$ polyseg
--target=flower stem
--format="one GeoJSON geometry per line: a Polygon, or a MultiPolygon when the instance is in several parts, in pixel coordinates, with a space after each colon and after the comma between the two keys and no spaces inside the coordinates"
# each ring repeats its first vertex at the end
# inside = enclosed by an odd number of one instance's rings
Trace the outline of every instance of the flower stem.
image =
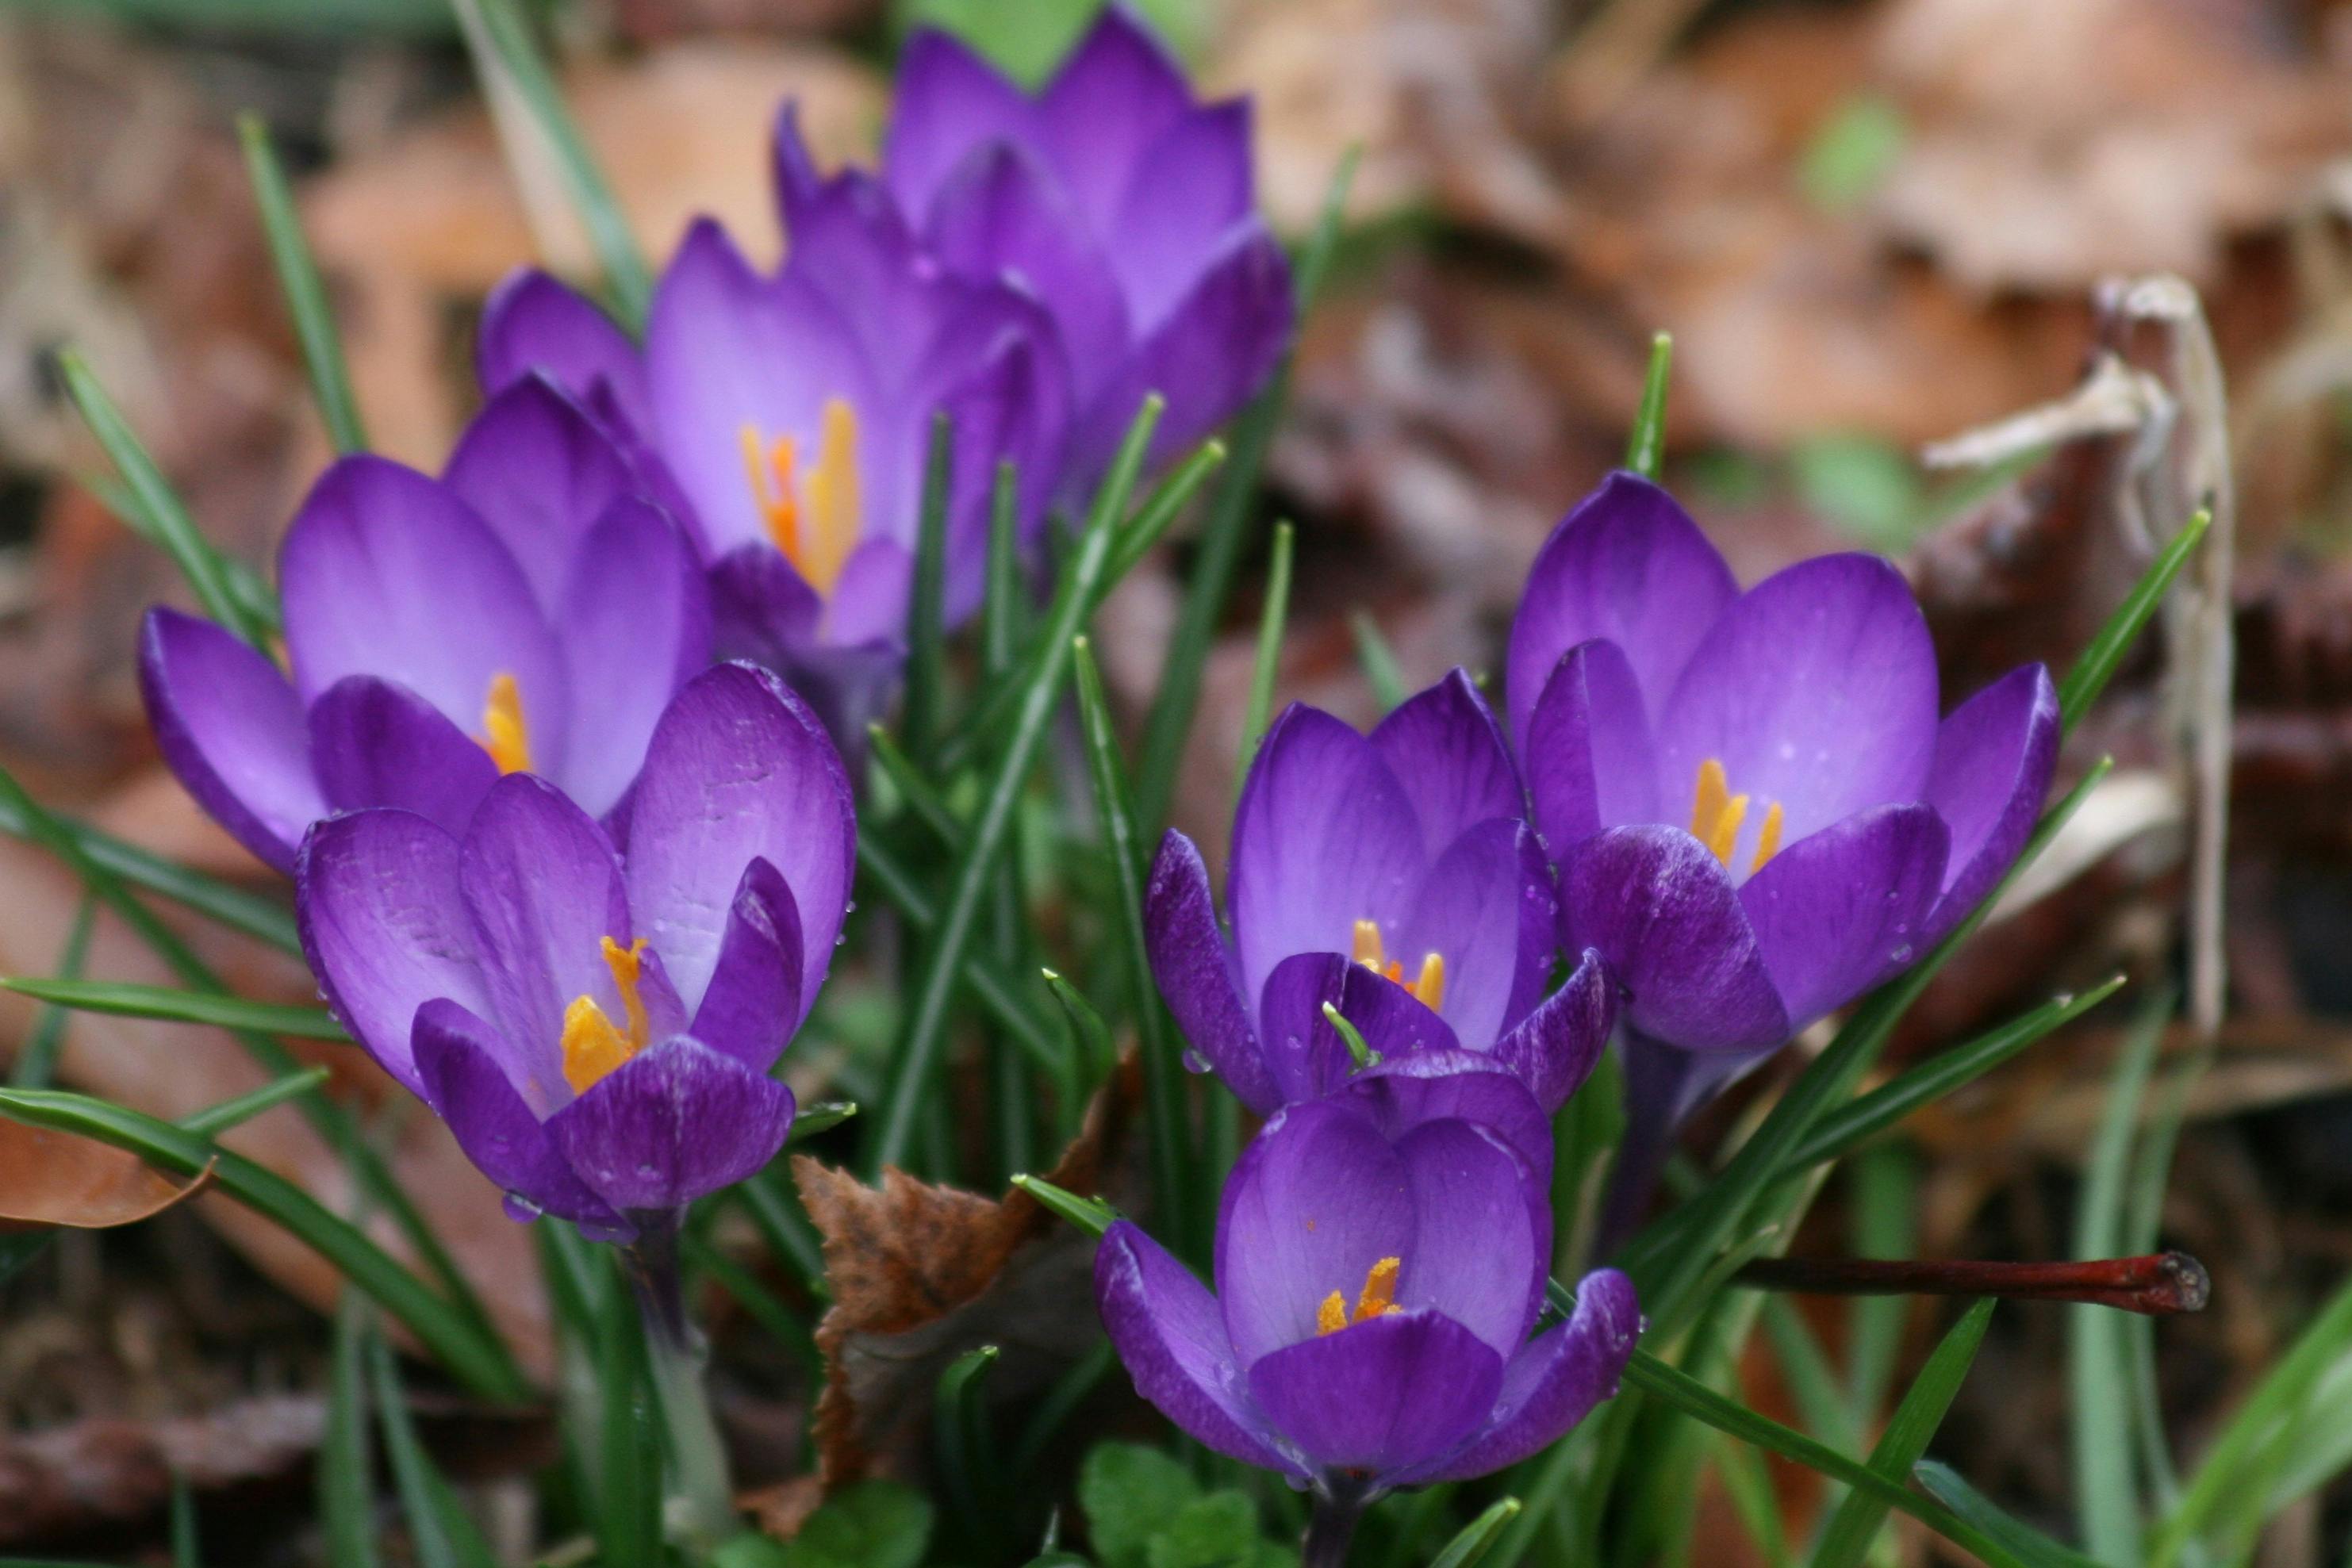
{"type": "Polygon", "coordinates": [[[646,1226],[635,1242],[622,1249],[645,1331],[649,1375],[666,1430],[672,1469],[668,1515],[691,1543],[708,1551],[738,1529],[724,1447],[706,1392],[701,1339],[687,1318],[676,1226],[646,1226]]]}
{"type": "Polygon", "coordinates": [[[1354,1535],[1364,1506],[1360,1497],[1318,1495],[1302,1545],[1301,1568],[1345,1568],[1354,1535]]]}

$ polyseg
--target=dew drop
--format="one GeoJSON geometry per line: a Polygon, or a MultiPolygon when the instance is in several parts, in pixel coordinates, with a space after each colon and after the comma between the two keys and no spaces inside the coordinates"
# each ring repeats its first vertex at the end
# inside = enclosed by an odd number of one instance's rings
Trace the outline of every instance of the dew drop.
{"type": "Polygon", "coordinates": [[[1896,964],[1907,963],[1912,957],[1914,951],[1913,946],[1907,942],[1897,945],[1890,954],[1890,960],[1896,964]]]}
{"type": "Polygon", "coordinates": [[[1187,1071],[1196,1074],[1205,1074],[1211,1071],[1211,1065],[1197,1050],[1188,1047],[1182,1051],[1181,1061],[1187,1071]]]}

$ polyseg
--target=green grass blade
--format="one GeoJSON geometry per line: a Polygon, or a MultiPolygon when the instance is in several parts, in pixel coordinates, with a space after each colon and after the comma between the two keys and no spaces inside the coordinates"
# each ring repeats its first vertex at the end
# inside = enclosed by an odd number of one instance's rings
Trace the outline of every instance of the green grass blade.
{"type": "Polygon", "coordinates": [[[1409,695],[1400,664],[1370,612],[1360,608],[1350,612],[1349,625],[1360,665],[1383,715],[1401,706],[1409,695]]]}
{"type": "Polygon", "coordinates": [[[870,755],[873,762],[922,824],[942,843],[951,845],[961,838],[963,827],[929,779],[882,723],[877,722],[867,727],[870,755]]]}
{"type": "Polygon", "coordinates": [[[351,1044],[351,1038],[323,1008],[275,1004],[164,987],[68,978],[20,977],[0,979],[0,988],[54,1005],[84,1011],[251,1030],[277,1036],[351,1044]]]}
{"type": "Polygon", "coordinates": [[[1286,520],[1275,528],[1267,581],[1242,740],[1236,764],[1236,792],[1242,788],[1270,721],[1291,586],[1295,549],[1296,526],[1286,520]]]}
{"type": "Polygon", "coordinates": [[[393,1349],[382,1333],[371,1333],[364,1346],[371,1385],[390,1469],[405,1514],[418,1568],[498,1568],[486,1542],[424,1447],[407,1406],[393,1349]]]}
{"type": "Polygon", "coordinates": [[[945,553],[954,457],[954,432],[951,418],[942,410],[932,417],[920,496],[918,535],[910,594],[906,690],[901,720],[908,748],[916,758],[929,758],[938,744],[945,698],[945,553]]]}
{"type": "MultiPolygon", "coordinates": [[[[12,1063],[10,1082],[13,1087],[38,1089],[49,1086],[68,1017],[68,1009],[52,1004],[41,1009],[12,1063]]],[[[79,904],[59,961],[59,980],[78,980],[83,970],[94,926],[97,904],[94,895],[85,892],[79,904]]]]}
{"type": "Polygon", "coordinates": [[[501,1346],[353,1227],[286,1179],[198,1134],[110,1103],[62,1091],[0,1091],[0,1113],[37,1125],[85,1135],[130,1150],[162,1168],[192,1176],[212,1164],[216,1186],[299,1239],[341,1270],[351,1281],[402,1322],[458,1378],[485,1397],[509,1401],[529,1396],[529,1391],[501,1346]]]}
{"type": "Polygon", "coordinates": [[[609,1255],[593,1256],[593,1357],[601,1402],[597,1452],[600,1479],[596,1527],[601,1561],[611,1564],[661,1563],[663,1485],[662,1428],[645,1343],[645,1332],[632,1292],[623,1284],[609,1255]]]}
{"type": "MultiPolygon", "coordinates": [[[[1896,1408],[1869,1460],[1869,1468],[1895,1487],[1901,1488],[1943,1420],[1980,1346],[1996,1303],[1986,1299],[1973,1303],[1939,1343],[1896,1408]]],[[[1859,1568],[1889,1511],[1886,1504],[1874,1497],[1850,1492],[1832,1519],[1811,1560],[1811,1568],[1859,1568]]]]}
{"type": "MultiPolygon", "coordinates": [[[[66,836],[89,865],[128,884],[162,895],[232,930],[252,936],[289,955],[300,956],[301,949],[294,918],[286,907],[152,853],[80,821],[58,812],[43,812],[48,823],[66,836]]],[[[0,794],[0,832],[32,841],[43,841],[33,822],[11,798],[0,794]]]]}
{"type": "Polygon", "coordinates": [[[170,1503],[170,1531],[174,1568],[202,1568],[202,1554],[194,1495],[184,1477],[176,1473],[172,1478],[170,1503]]]}
{"type": "Polygon", "coordinates": [[[331,1069],[321,1066],[298,1072],[180,1119],[175,1124],[184,1131],[204,1138],[215,1138],[269,1110],[320,1088],[331,1079],[331,1069]]]}
{"type": "Polygon", "coordinates": [[[1846,1450],[1860,1445],[1865,1431],[1854,1422],[1843,1388],[1816,1333],[1788,1297],[1767,1293],[1760,1304],[1760,1320],[1775,1360],[1805,1427],[1832,1445],[1846,1450]]]}
{"type": "Polygon", "coordinates": [[[1151,974],[1143,911],[1147,845],[1138,831],[1129,789],[1101,678],[1087,638],[1078,637],[1072,649],[1083,733],[1107,858],[1110,864],[1117,902],[1117,948],[1134,1009],[1144,1075],[1156,1219],[1171,1236],[1192,1239],[1190,1223],[1197,1212],[1186,1079],[1151,974]]]}
{"type": "Polygon", "coordinates": [[[327,1560],[341,1568],[377,1568],[373,1463],[362,1353],[372,1308],[364,1293],[349,1291],[340,1300],[334,1318],[326,1424],[318,1458],[316,1484],[321,1527],[327,1545],[327,1560]]]}
{"type": "Polygon", "coordinates": [[[1019,488],[1016,466],[1009,460],[999,461],[992,481],[981,628],[981,657],[983,673],[991,682],[1006,676],[1016,661],[1026,604],[1019,556],[1019,488]]]}
{"type": "MultiPolygon", "coordinates": [[[[2080,1305],[2068,1308],[2070,1421],[2079,1525],[2088,1552],[2103,1562],[2124,1563],[2139,1559],[2141,1505],[2135,1482],[2131,1400],[2120,1314],[2098,1307],[2080,1305]]],[[[2134,1134],[2172,999],[2168,994],[2154,999],[2136,1022],[2111,1078],[2106,1103],[2089,1155],[2074,1237],[2074,1257],[2093,1260],[2118,1255],[2134,1134]]]]}
{"type": "Polygon", "coordinates": [[[772,1254],[792,1266],[803,1285],[817,1301],[830,1299],[820,1238],[807,1216],[788,1174],[779,1165],[762,1171],[732,1189],[772,1254]]]}
{"type": "MultiPolygon", "coordinates": [[[[1892,1143],[1867,1150],[1851,1166],[1853,1249],[1859,1258],[1909,1259],[1916,1254],[1917,1178],[1911,1149],[1904,1144],[1892,1143]]],[[[1902,1296],[1856,1297],[1850,1305],[1847,1396],[1853,1428],[1859,1435],[1874,1429],[1894,1376],[1909,1316],[1910,1302],[1902,1296]]]]}
{"type": "Polygon", "coordinates": [[[2000,1509],[1953,1470],[1938,1462],[1923,1459],[1914,1466],[1913,1479],[1973,1528],[2030,1564],[2049,1564],[2051,1568],[2102,1568],[2094,1559],[2053,1542],[2000,1509]]]}
{"type": "Polygon", "coordinates": [[[1118,1050],[1109,1028],[1097,1010],[1058,972],[1047,968],[1041,971],[1046,985],[1067,1017],[1086,1059],[1089,1085],[1097,1085],[1107,1080],[1117,1066],[1118,1050]]]}
{"type": "Polygon", "coordinates": [[[64,349],[56,361],[68,392],[128,487],[134,507],[131,519],[144,535],[165,549],[188,582],[205,613],[253,646],[267,650],[270,626],[253,612],[231,584],[225,559],[201,535],[191,514],[79,352],[64,349]]]}
{"type": "Polygon", "coordinates": [[[1626,468],[1655,483],[1661,474],[1667,400],[1674,341],[1669,333],[1661,330],[1654,335],[1642,397],[1630,435],[1626,468]]]}
{"type": "MultiPolygon", "coordinates": [[[[1208,653],[1225,608],[1255,507],[1264,465],[1287,401],[1295,349],[1286,351],[1272,381],[1234,424],[1234,455],[1204,523],[1138,754],[1138,821],[1150,829],[1165,822],[1179,760],[1195,718],[1208,653]]],[[[1319,292],[1339,235],[1358,153],[1351,148],[1334,172],[1318,224],[1293,274],[1298,317],[1304,320],[1319,292]]]]}
{"type": "Polygon", "coordinates": [[[652,277],[624,214],[569,110],[515,0],[456,0],[469,50],[493,106],[511,100],[524,111],[553,156],[555,167],[602,267],[604,284],[616,314],[633,332],[642,329],[652,296],[652,277]]]}
{"type": "Polygon", "coordinates": [[[2063,726],[2070,732],[2104,688],[2210,526],[2210,512],[2200,510],[2173,537],[2124,601],[2081,653],[2058,688],[2063,726]]]}
{"type": "Polygon", "coordinates": [[[1472,1568],[1486,1557],[1507,1527],[1521,1512],[1522,1505],[1517,1499],[1507,1497],[1496,1501],[1455,1535],[1431,1563],[1431,1568],[1472,1568]]]}
{"type": "Polygon", "coordinates": [[[995,1494],[988,1440],[979,1396],[979,1385],[995,1366],[1001,1353],[995,1344],[983,1344],[960,1356],[940,1375],[934,1390],[934,1446],[950,1502],[968,1529],[976,1528],[986,1516],[986,1506],[995,1494]]]}
{"type": "Polygon", "coordinates": [[[349,454],[366,450],[368,443],[343,358],[340,336],[317,266],[303,235],[289,183],[261,118],[250,112],[239,115],[237,124],[247,166],[275,267],[294,323],[318,410],[338,453],[349,454]]]}
{"type": "Polygon", "coordinates": [[[1101,1199],[1079,1197],[1042,1178],[1023,1174],[1014,1176],[1012,1183],[1028,1194],[1052,1213],[1099,1239],[1120,1216],[1101,1199]]]}
{"type": "Polygon", "coordinates": [[[1013,724],[959,857],[897,1049],[865,1163],[868,1176],[904,1162],[936,1078],[953,993],[1022,791],[1060,698],[1073,642],[1094,599],[1163,402],[1149,398],[1126,435],[1048,620],[1040,658],[1019,686],[1020,699],[1013,724]]]}
{"type": "Polygon", "coordinates": [[[1842,1157],[1870,1138],[1891,1128],[1919,1109],[1967,1085],[2104,1001],[2126,983],[2120,974],[2076,996],[2062,996],[1963,1045],[1943,1052],[1822,1116],[1782,1169],[1782,1177],[1797,1176],[1815,1166],[1842,1157]]]}

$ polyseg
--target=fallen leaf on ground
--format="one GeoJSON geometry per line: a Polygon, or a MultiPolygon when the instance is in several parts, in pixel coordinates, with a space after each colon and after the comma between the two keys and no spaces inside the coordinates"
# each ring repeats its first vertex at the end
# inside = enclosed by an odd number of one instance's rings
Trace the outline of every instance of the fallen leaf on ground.
{"type": "Polygon", "coordinates": [[[203,1190],[211,1181],[211,1165],[192,1178],[162,1173],[128,1151],[100,1141],[0,1118],[0,1233],[51,1228],[107,1228],[142,1221],[203,1190]]]}

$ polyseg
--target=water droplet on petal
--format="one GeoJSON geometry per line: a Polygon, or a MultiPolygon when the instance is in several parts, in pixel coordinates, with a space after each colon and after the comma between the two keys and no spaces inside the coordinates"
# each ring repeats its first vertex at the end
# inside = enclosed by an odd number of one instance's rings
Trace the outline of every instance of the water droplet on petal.
{"type": "Polygon", "coordinates": [[[1181,1061],[1186,1070],[1196,1074],[1204,1074],[1212,1071],[1210,1062],[1196,1050],[1189,1047],[1182,1051],[1181,1061]]]}
{"type": "Polygon", "coordinates": [[[1890,954],[1890,960],[1898,965],[1909,962],[1914,953],[1912,944],[1903,943],[1895,946],[1890,954]]]}

